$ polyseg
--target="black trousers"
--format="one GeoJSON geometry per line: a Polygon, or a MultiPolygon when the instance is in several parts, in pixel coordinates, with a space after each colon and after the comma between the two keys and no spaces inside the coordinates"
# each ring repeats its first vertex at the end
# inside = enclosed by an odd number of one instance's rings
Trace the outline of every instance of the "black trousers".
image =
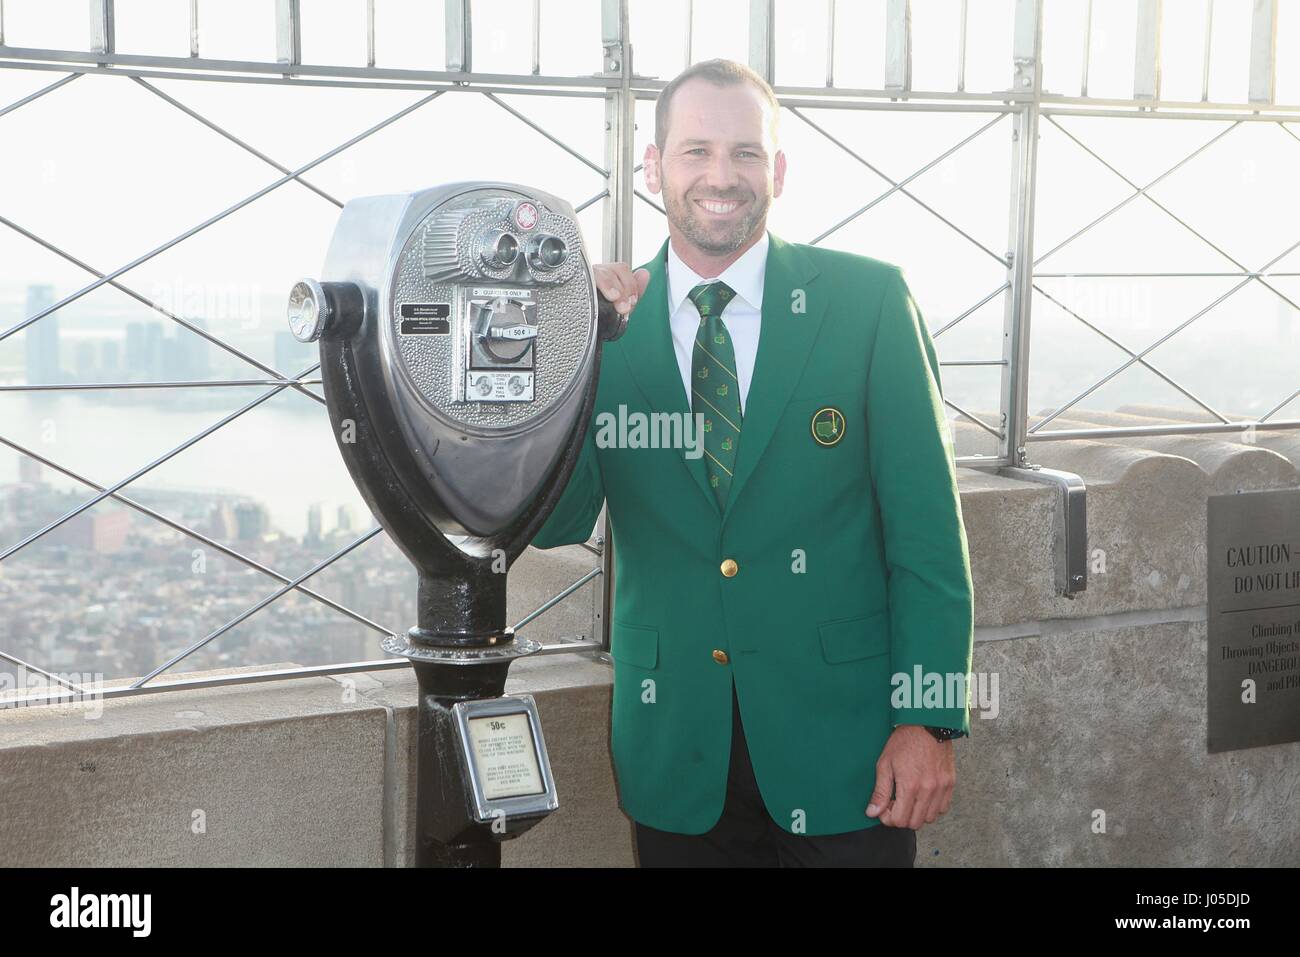
{"type": "Polygon", "coordinates": [[[879,824],[860,830],[831,835],[812,836],[788,833],[772,819],[764,805],[754,775],[744,734],[735,690],[733,685],[733,730],[726,800],[721,817],[712,829],[701,835],[688,835],[663,831],[635,822],[637,855],[640,867],[913,867],[916,853],[916,831],[879,824]]]}

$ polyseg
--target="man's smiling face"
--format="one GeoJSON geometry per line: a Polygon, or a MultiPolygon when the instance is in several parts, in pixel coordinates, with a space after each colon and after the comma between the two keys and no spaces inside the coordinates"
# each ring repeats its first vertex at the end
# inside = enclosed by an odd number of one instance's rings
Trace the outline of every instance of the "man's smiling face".
{"type": "Polygon", "coordinates": [[[680,86],[671,99],[666,141],[661,154],[654,146],[648,147],[645,167],[647,183],[652,192],[662,192],[670,227],[678,240],[687,242],[708,257],[726,257],[753,244],[763,231],[771,201],[782,192],[786,160],[773,141],[770,107],[758,90],[747,82],[720,86],[695,77],[680,86]]]}

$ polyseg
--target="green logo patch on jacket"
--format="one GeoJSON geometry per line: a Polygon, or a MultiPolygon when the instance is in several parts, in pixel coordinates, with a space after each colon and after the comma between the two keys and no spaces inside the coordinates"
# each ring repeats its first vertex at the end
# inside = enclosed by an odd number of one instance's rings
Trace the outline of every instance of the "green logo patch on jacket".
{"type": "Polygon", "coordinates": [[[819,445],[830,447],[839,443],[843,439],[845,424],[845,419],[841,411],[834,407],[828,406],[820,409],[813,415],[810,428],[814,439],[819,445]]]}

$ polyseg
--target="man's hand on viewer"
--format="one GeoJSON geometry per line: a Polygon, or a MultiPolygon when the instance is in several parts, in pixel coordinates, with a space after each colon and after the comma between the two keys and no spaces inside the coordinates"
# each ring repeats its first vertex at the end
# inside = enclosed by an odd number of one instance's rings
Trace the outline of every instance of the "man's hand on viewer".
{"type": "Polygon", "coordinates": [[[644,268],[633,271],[627,263],[614,263],[612,264],[598,264],[593,267],[596,287],[601,296],[611,303],[620,314],[627,314],[631,312],[649,284],[650,273],[644,268]]]}

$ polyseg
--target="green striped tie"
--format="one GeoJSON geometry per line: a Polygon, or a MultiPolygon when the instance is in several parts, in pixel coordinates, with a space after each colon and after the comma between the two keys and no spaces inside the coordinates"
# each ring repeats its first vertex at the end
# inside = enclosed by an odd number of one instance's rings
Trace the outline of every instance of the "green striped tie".
{"type": "Polygon", "coordinates": [[[742,415],[733,343],[720,315],[736,293],[723,282],[714,281],[697,285],[688,295],[700,314],[701,320],[695,340],[692,359],[692,410],[703,414],[704,448],[708,478],[720,506],[725,506],[737,457],[742,415]]]}

